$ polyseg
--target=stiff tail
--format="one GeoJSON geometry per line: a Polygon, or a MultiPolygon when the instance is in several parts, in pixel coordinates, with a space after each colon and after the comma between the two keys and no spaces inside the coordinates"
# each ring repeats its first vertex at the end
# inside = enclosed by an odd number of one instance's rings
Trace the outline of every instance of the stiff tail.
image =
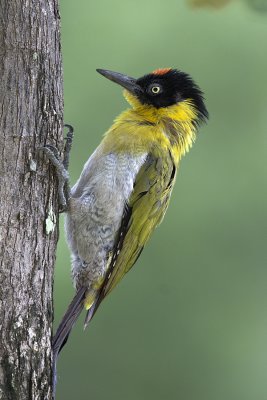
{"type": "Polygon", "coordinates": [[[103,298],[101,290],[96,297],[93,304],[92,305],[88,311],[87,311],[84,323],[84,329],[86,329],[89,323],[95,314],[103,298]]]}
{"type": "MultiPolygon", "coordinates": [[[[52,341],[53,355],[53,397],[55,400],[55,395],[56,385],[57,379],[56,366],[58,355],[66,343],[68,339],[70,333],[81,312],[83,311],[84,307],[84,302],[88,288],[86,287],[81,287],[76,294],[69,306],[54,336],[52,341]]],[[[84,325],[85,329],[93,317],[96,311],[99,306],[102,299],[101,292],[97,296],[91,308],[87,312],[84,325]]]]}
{"type": "Polygon", "coordinates": [[[78,291],[69,306],[54,336],[52,341],[53,355],[53,398],[55,398],[56,382],[57,381],[56,366],[58,355],[66,343],[71,330],[83,309],[84,307],[84,302],[85,296],[87,289],[86,287],[81,287],[78,291]]]}
{"type": "Polygon", "coordinates": [[[96,299],[94,303],[87,312],[86,315],[84,323],[84,329],[86,329],[89,323],[93,317],[95,313],[97,308],[98,308],[97,299],[96,299]]]}
{"type": "Polygon", "coordinates": [[[67,341],[69,335],[71,330],[83,309],[84,307],[84,301],[87,288],[85,287],[81,287],[76,294],[69,306],[53,338],[52,343],[54,357],[57,356],[67,341]]]}

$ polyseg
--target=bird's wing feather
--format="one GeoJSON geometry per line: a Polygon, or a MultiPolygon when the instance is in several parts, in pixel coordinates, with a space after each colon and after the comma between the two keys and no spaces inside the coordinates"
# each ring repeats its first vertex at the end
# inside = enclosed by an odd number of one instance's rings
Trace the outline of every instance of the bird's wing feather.
{"type": "Polygon", "coordinates": [[[122,278],[131,268],[137,260],[151,234],[155,228],[161,221],[167,208],[176,173],[176,166],[171,155],[164,158],[164,164],[160,156],[154,156],[150,154],[147,158],[136,177],[133,190],[130,196],[128,203],[125,207],[124,213],[121,224],[112,253],[112,259],[109,270],[96,302],[88,313],[89,320],[91,319],[102,300],[118,283],[122,278]]]}

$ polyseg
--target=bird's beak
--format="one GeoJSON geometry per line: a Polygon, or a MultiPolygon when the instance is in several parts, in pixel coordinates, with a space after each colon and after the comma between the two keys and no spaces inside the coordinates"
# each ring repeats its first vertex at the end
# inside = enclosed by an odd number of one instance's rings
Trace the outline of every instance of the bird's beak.
{"type": "Polygon", "coordinates": [[[96,71],[108,79],[120,85],[135,95],[138,91],[139,93],[141,89],[136,83],[136,79],[120,73],[102,69],[97,69],[96,71]]]}

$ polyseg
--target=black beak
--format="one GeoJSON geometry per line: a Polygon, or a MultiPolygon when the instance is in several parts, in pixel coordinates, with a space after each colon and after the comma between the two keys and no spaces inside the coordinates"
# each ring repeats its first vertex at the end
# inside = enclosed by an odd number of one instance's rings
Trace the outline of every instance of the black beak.
{"type": "Polygon", "coordinates": [[[136,79],[120,73],[102,69],[97,69],[96,71],[108,79],[120,85],[132,93],[136,93],[141,91],[141,89],[136,83],[136,79]]]}

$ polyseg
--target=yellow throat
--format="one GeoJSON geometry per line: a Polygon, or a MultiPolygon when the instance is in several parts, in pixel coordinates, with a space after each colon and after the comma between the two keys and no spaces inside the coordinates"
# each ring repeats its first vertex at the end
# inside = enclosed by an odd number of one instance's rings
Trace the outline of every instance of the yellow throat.
{"type": "Polygon", "coordinates": [[[105,136],[104,142],[109,149],[118,152],[125,152],[126,148],[129,152],[138,154],[156,147],[165,150],[170,150],[176,163],[190,148],[195,140],[197,113],[190,100],[185,100],[168,107],[156,108],[150,105],[145,105],[140,102],[137,97],[125,89],[123,93],[127,101],[132,107],[123,112],[116,118],[114,123],[105,136]]]}

